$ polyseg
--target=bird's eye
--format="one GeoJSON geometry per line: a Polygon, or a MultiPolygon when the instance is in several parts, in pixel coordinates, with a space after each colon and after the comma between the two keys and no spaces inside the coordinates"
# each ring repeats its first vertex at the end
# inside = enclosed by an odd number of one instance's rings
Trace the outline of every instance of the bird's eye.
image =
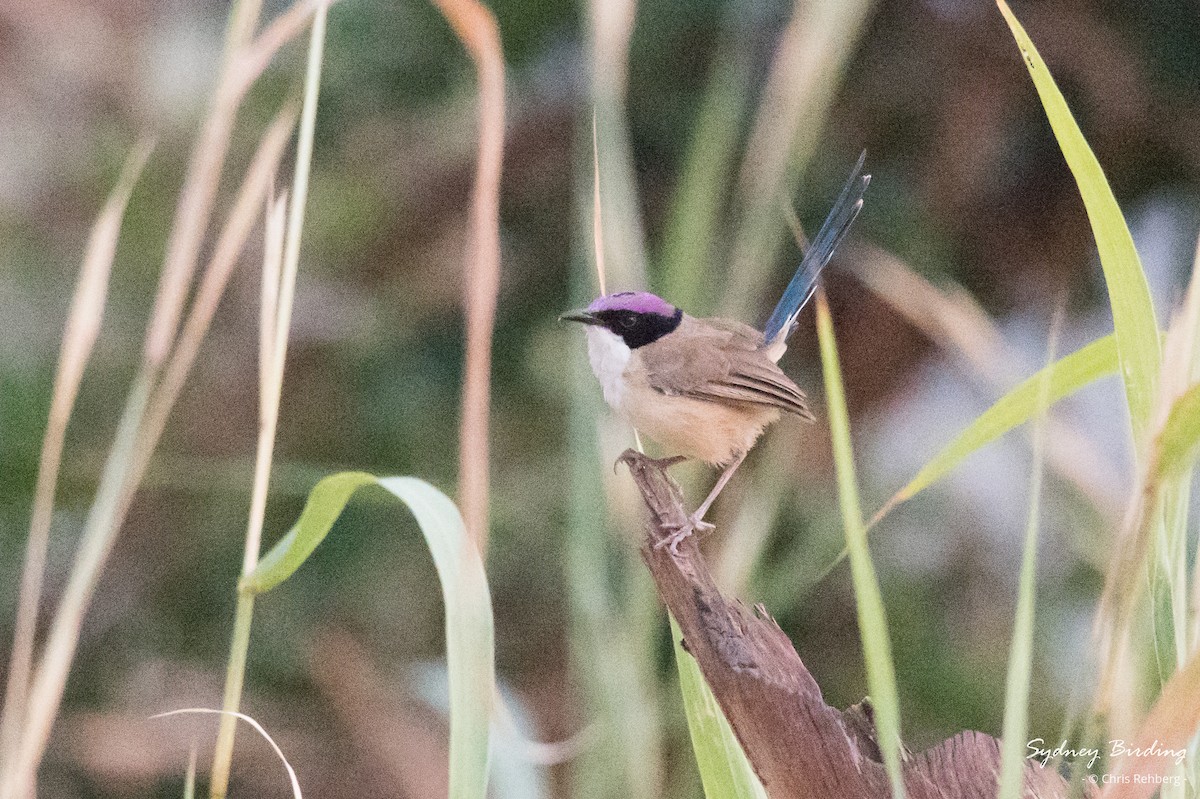
{"type": "Polygon", "coordinates": [[[621,317],[619,322],[622,328],[627,330],[631,329],[636,325],[637,319],[633,314],[628,314],[621,317]]]}

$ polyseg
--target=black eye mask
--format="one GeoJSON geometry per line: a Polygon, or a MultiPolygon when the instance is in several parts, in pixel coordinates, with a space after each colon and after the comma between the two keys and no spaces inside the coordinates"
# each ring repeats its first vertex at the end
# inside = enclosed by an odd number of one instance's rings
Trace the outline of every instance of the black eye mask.
{"type": "Polygon", "coordinates": [[[669,316],[655,313],[649,313],[615,309],[596,312],[594,316],[603,323],[604,327],[623,339],[626,345],[632,349],[654,342],[676,329],[682,320],[683,313],[681,309],[676,309],[674,314],[669,316]]]}

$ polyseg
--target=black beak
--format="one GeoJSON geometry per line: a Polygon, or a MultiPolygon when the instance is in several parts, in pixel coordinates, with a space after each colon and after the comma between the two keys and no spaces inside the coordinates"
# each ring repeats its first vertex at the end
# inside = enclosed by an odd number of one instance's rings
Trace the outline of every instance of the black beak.
{"type": "Polygon", "coordinates": [[[604,323],[587,310],[576,310],[565,313],[559,317],[559,321],[570,321],[579,322],[588,325],[601,325],[604,323]]]}

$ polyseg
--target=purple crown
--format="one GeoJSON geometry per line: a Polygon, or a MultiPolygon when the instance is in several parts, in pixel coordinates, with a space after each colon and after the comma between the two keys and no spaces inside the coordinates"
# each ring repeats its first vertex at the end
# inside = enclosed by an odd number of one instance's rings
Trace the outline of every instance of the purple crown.
{"type": "Polygon", "coordinates": [[[633,311],[639,313],[654,313],[669,317],[675,314],[676,308],[659,297],[649,292],[639,292],[627,291],[602,296],[597,298],[588,306],[587,310],[594,313],[602,311],[621,310],[633,311]]]}

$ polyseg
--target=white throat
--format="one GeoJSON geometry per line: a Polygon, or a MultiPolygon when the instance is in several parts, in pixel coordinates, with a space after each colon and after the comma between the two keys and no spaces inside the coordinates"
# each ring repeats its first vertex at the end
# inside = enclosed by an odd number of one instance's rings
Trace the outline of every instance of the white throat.
{"type": "Polygon", "coordinates": [[[588,326],[586,330],[589,360],[593,371],[601,385],[606,402],[616,410],[621,410],[625,391],[623,375],[633,353],[621,338],[606,328],[595,326],[588,326]]]}

